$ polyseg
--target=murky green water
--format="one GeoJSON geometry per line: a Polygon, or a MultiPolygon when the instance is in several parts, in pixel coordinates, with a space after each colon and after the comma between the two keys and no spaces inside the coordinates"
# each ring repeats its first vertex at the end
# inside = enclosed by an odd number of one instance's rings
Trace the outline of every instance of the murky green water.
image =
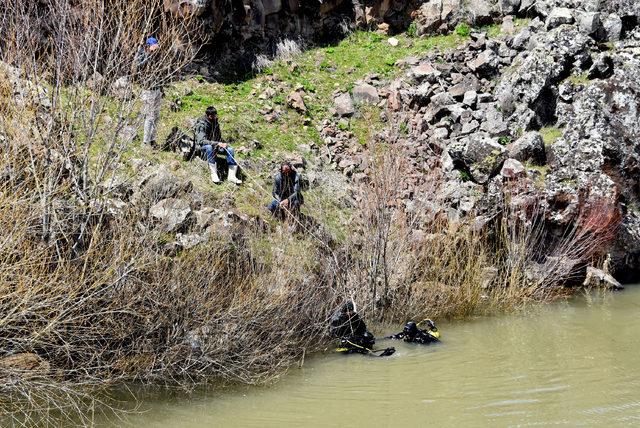
{"type": "Polygon", "coordinates": [[[128,417],[114,424],[139,427],[296,427],[300,426],[409,427],[427,426],[450,427],[497,426],[640,426],[640,287],[629,287],[624,292],[598,297],[580,297],[571,302],[544,306],[529,313],[438,325],[444,337],[441,345],[428,347],[394,343],[399,352],[388,358],[370,358],[361,356],[323,355],[306,361],[302,369],[294,369],[275,386],[266,388],[241,388],[220,393],[198,394],[190,399],[165,397],[141,404],[145,414],[128,417]]]}

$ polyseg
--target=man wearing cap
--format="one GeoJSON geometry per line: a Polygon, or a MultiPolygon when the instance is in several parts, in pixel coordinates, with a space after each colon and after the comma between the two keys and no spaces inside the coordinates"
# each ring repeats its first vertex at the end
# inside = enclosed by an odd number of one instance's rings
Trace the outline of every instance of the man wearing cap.
{"type": "Polygon", "coordinates": [[[204,117],[200,118],[196,123],[194,131],[196,145],[200,147],[206,158],[210,172],[212,182],[216,184],[221,184],[217,169],[217,159],[224,163],[228,166],[228,175],[227,180],[235,184],[242,184],[242,181],[237,177],[238,169],[238,165],[235,159],[235,153],[232,147],[222,141],[220,126],[218,119],[217,111],[214,106],[210,106],[206,109],[204,117]]]}
{"type": "Polygon", "coordinates": [[[154,148],[157,146],[156,141],[157,121],[159,120],[162,100],[162,90],[160,82],[156,81],[153,71],[153,59],[157,57],[160,47],[158,40],[153,37],[149,37],[146,41],[144,48],[140,49],[136,56],[136,60],[138,68],[139,80],[145,89],[141,92],[141,97],[143,104],[142,113],[144,117],[143,143],[149,145],[154,148]]]}

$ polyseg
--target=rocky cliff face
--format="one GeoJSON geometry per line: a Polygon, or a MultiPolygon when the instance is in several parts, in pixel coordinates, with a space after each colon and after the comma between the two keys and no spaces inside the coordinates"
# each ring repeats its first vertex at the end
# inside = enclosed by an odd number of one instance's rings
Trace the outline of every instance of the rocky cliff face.
{"type": "Polygon", "coordinates": [[[356,27],[388,31],[402,31],[411,23],[411,13],[417,8],[413,0],[378,0],[374,1],[342,0],[319,1],[315,0],[164,0],[165,10],[180,15],[197,15],[203,24],[198,36],[206,42],[199,63],[199,72],[204,75],[219,78],[241,75],[250,70],[258,54],[274,55],[278,41],[291,39],[305,43],[331,42],[339,39],[356,27]]]}
{"type": "MultiPolygon", "coordinates": [[[[601,211],[602,216],[592,222],[602,228],[616,216],[622,217],[616,240],[610,247],[620,277],[631,279],[640,266],[639,157],[637,148],[640,141],[640,31],[637,27],[640,15],[640,5],[633,1],[605,2],[591,1],[579,2],[502,0],[496,4],[485,2],[452,2],[433,0],[420,6],[421,16],[437,20],[437,24],[418,19],[419,32],[424,33],[451,28],[466,17],[475,16],[468,8],[477,7],[489,17],[501,16],[503,37],[496,41],[487,39],[486,34],[474,33],[470,42],[453,51],[409,59],[398,65],[406,70],[404,76],[392,82],[368,81],[382,98],[383,118],[391,125],[376,138],[398,148],[398,154],[409,158],[411,166],[404,184],[405,205],[409,208],[423,196],[418,191],[420,184],[437,169],[445,183],[440,205],[436,209],[450,217],[463,219],[468,213],[491,219],[506,205],[512,210],[535,206],[545,211],[547,229],[560,235],[585,220],[581,218],[586,209],[601,211]],[[513,16],[508,13],[532,18],[521,30],[515,27],[513,16]],[[444,14],[444,6],[453,8],[450,13],[444,14]]],[[[337,94],[336,117],[325,122],[321,129],[335,165],[356,180],[367,180],[368,165],[358,144],[337,126],[342,105],[349,101],[347,94],[337,94]]]]}

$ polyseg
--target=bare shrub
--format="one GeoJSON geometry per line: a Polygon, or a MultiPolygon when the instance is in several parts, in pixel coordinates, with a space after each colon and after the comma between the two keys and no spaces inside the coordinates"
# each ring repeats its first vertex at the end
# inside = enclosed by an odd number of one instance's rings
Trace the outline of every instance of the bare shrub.
{"type": "Polygon", "coordinates": [[[528,302],[552,299],[566,294],[562,287],[577,279],[585,267],[599,257],[602,250],[615,234],[621,217],[614,203],[608,200],[582,198],[577,216],[559,235],[548,226],[547,218],[551,210],[533,197],[529,206],[512,205],[509,185],[505,187],[505,203],[492,221],[479,228],[473,215],[462,219],[448,219],[442,199],[444,178],[437,166],[421,177],[423,181],[414,187],[415,195],[410,206],[403,204],[408,191],[407,178],[408,160],[387,148],[371,144],[369,151],[370,179],[362,185],[358,207],[358,224],[355,229],[366,233],[352,235],[348,268],[349,283],[343,294],[353,296],[368,315],[385,322],[400,322],[410,318],[464,316],[520,307],[528,302]]]}

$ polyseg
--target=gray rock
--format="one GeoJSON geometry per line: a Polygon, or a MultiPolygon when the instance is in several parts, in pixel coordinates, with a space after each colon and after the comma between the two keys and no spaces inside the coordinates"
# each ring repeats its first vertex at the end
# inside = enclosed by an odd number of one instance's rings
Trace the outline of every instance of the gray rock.
{"type": "Polygon", "coordinates": [[[523,164],[517,160],[513,159],[507,159],[504,163],[499,174],[503,177],[509,179],[515,179],[526,176],[526,172],[525,168],[523,164]]]}
{"type": "Polygon", "coordinates": [[[588,79],[595,79],[597,78],[604,79],[608,78],[613,75],[614,71],[614,63],[612,58],[607,54],[601,54],[594,62],[590,68],[588,72],[588,79]]]}
{"type": "Polygon", "coordinates": [[[445,127],[439,127],[441,128],[436,128],[434,131],[433,137],[437,140],[442,140],[446,139],[449,135],[449,130],[445,127]]]}
{"type": "Polygon", "coordinates": [[[264,10],[264,14],[265,16],[277,13],[282,9],[282,1],[280,0],[262,0],[262,2],[264,10]]]}
{"type": "Polygon", "coordinates": [[[475,72],[480,76],[488,76],[494,74],[498,71],[497,68],[499,64],[499,58],[493,50],[487,49],[478,55],[471,61],[467,64],[470,69],[475,72]]]}
{"type": "Polygon", "coordinates": [[[215,224],[220,218],[220,210],[210,207],[203,207],[203,208],[195,212],[196,225],[199,230],[204,230],[215,224]]]}
{"type": "Polygon", "coordinates": [[[455,104],[455,100],[453,98],[448,92],[443,92],[432,96],[430,104],[424,116],[425,120],[429,123],[434,123],[441,119],[442,117],[450,112],[448,107],[455,104]]]}
{"type": "Polygon", "coordinates": [[[110,88],[110,93],[113,97],[118,99],[123,100],[131,99],[133,95],[133,88],[130,80],[128,76],[123,76],[113,82],[110,88]]]}
{"type": "Polygon", "coordinates": [[[601,14],[598,12],[584,12],[579,15],[578,20],[579,27],[581,31],[589,35],[594,35],[604,30],[601,18],[601,14]]]}
{"type": "Polygon", "coordinates": [[[536,46],[525,59],[520,62],[518,67],[510,73],[504,76],[496,89],[500,110],[506,115],[512,117],[516,127],[527,130],[537,123],[538,127],[545,126],[549,117],[555,113],[549,109],[554,103],[549,103],[549,99],[553,99],[555,85],[563,76],[567,68],[571,66],[576,56],[585,51],[592,42],[591,38],[581,33],[575,26],[562,26],[551,31],[538,41],[536,46]]]}
{"type": "Polygon", "coordinates": [[[475,25],[486,25],[492,23],[492,18],[494,13],[492,5],[486,0],[467,0],[466,5],[467,14],[470,18],[471,23],[475,25]]]}
{"type": "Polygon", "coordinates": [[[599,269],[589,266],[587,269],[586,277],[584,281],[583,286],[587,287],[591,287],[604,288],[612,290],[622,290],[624,287],[613,277],[609,274],[599,269]]]}
{"type": "Polygon", "coordinates": [[[498,4],[501,12],[504,15],[514,15],[520,10],[521,0],[499,0],[498,4]]]}
{"type": "Polygon", "coordinates": [[[429,104],[430,100],[433,95],[433,90],[432,85],[428,82],[424,82],[418,86],[413,92],[411,97],[413,102],[421,106],[425,106],[425,105],[429,104]]]}
{"type": "Polygon", "coordinates": [[[605,32],[606,36],[606,40],[612,42],[616,42],[620,40],[622,32],[623,26],[622,20],[619,15],[615,14],[611,14],[604,19],[603,25],[605,32]]]}
{"type": "Polygon", "coordinates": [[[417,66],[412,68],[409,73],[411,77],[412,77],[419,82],[422,82],[424,79],[430,83],[435,83],[440,76],[441,76],[441,72],[436,69],[431,63],[427,62],[423,62],[417,66]]]}
{"type": "Polygon", "coordinates": [[[463,124],[461,131],[460,130],[461,135],[467,135],[477,131],[480,127],[479,121],[475,120],[470,121],[470,122],[463,124]]]}
{"type": "Polygon", "coordinates": [[[452,97],[461,99],[467,92],[471,91],[476,92],[479,88],[479,82],[476,76],[470,73],[464,76],[461,82],[451,87],[448,92],[452,97]]]}
{"type": "Polygon", "coordinates": [[[542,136],[537,131],[532,131],[526,133],[513,143],[509,144],[507,147],[510,157],[521,162],[530,162],[536,165],[544,165],[546,162],[546,158],[544,142],[542,136]]]}
{"type": "Polygon", "coordinates": [[[462,6],[463,0],[442,0],[442,5],[440,17],[442,22],[449,25],[450,28],[457,24],[456,18],[460,13],[462,6]]]}
{"type": "Polygon", "coordinates": [[[442,0],[430,0],[422,5],[418,10],[416,22],[417,22],[417,34],[420,36],[436,32],[440,27],[442,23],[441,17],[442,5],[442,0]]]}
{"type": "Polygon", "coordinates": [[[509,35],[513,35],[517,32],[515,24],[513,18],[513,16],[509,15],[505,17],[504,16],[503,21],[501,27],[501,32],[504,34],[509,35]]]}
{"type": "Polygon", "coordinates": [[[208,241],[209,237],[205,234],[199,234],[195,233],[191,234],[187,234],[177,233],[176,236],[176,242],[184,249],[188,250],[193,248],[200,244],[208,241]]]}
{"type": "Polygon", "coordinates": [[[363,103],[375,104],[379,103],[380,99],[377,89],[373,86],[367,83],[360,83],[355,85],[352,91],[353,101],[357,104],[365,104],[363,103]]]}
{"type": "Polygon", "coordinates": [[[334,104],[336,111],[339,116],[344,116],[348,117],[352,116],[355,112],[355,108],[350,93],[342,93],[334,99],[334,104]]]}
{"type": "Polygon", "coordinates": [[[506,149],[495,140],[485,135],[477,134],[470,138],[468,143],[465,148],[463,155],[464,162],[468,168],[473,179],[476,183],[485,184],[494,176],[498,173],[507,157],[506,149]]]}
{"type": "Polygon", "coordinates": [[[512,48],[520,51],[526,49],[532,36],[532,32],[529,28],[525,28],[516,35],[514,37],[511,44],[512,48]]]}
{"type": "Polygon", "coordinates": [[[132,198],[132,202],[135,204],[144,200],[148,201],[153,204],[163,199],[176,197],[182,193],[189,193],[193,188],[193,184],[189,181],[181,180],[165,169],[161,167],[150,167],[150,171],[142,174],[142,178],[133,185],[137,190],[132,198]]]}
{"type": "Polygon", "coordinates": [[[464,94],[463,100],[463,104],[473,108],[476,104],[478,99],[478,95],[476,91],[474,90],[470,90],[464,94]]]}
{"type": "Polygon", "coordinates": [[[546,23],[546,27],[548,31],[558,27],[565,24],[571,24],[575,21],[571,10],[567,8],[563,7],[558,7],[553,9],[547,18],[546,23]]]}
{"type": "Polygon", "coordinates": [[[160,227],[163,232],[170,233],[186,230],[192,219],[192,212],[188,202],[182,199],[173,198],[169,198],[160,201],[149,209],[149,215],[156,220],[160,222],[160,227]]]}
{"type": "Polygon", "coordinates": [[[481,129],[492,136],[505,136],[509,134],[509,125],[504,119],[502,112],[494,105],[487,105],[484,111],[484,119],[481,125],[481,129]]]}
{"type": "Polygon", "coordinates": [[[169,11],[175,14],[186,14],[198,17],[205,13],[207,9],[210,5],[210,0],[165,0],[164,2],[165,10],[169,11]]]}

